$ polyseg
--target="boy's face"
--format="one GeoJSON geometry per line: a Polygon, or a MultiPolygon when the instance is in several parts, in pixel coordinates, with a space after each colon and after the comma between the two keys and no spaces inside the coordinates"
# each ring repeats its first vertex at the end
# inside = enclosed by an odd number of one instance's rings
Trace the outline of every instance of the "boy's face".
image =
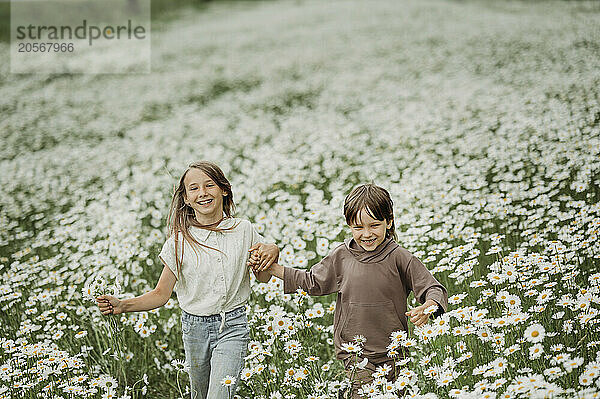
{"type": "Polygon", "coordinates": [[[367,251],[373,251],[383,242],[386,236],[386,230],[391,227],[392,221],[374,219],[363,209],[358,213],[356,222],[350,224],[352,235],[357,244],[367,251]]]}

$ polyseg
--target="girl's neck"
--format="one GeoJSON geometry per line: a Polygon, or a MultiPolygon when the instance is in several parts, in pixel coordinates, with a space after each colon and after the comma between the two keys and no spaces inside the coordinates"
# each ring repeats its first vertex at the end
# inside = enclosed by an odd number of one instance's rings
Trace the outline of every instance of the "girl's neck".
{"type": "Polygon", "coordinates": [[[205,228],[215,228],[223,221],[224,217],[221,213],[221,216],[219,217],[203,218],[199,218],[196,214],[195,220],[201,225],[198,227],[205,228]]]}

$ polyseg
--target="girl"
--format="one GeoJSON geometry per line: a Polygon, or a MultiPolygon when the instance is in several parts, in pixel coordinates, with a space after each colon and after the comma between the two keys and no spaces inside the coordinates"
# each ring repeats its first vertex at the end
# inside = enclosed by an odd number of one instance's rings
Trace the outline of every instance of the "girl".
{"type": "MultiPolygon", "coordinates": [[[[190,164],[180,179],[173,196],[168,219],[169,235],[159,255],[164,267],[155,289],[138,297],[123,300],[107,295],[98,296],[97,301],[103,315],[149,310],[163,306],[168,301],[174,288],[182,311],[181,319],[186,363],[189,367],[192,399],[216,398],[228,398],[228,392],[235,392],[235,387],[223,387],[221,381],[227,376],[235,376],[237,381],[242,368],[249,338],[245,308],[250,292],[249,274],[246,266],[248,251],[252,249],[262,263],[262,267],[267,267],[278,258],[279,251],[274,244],[260,244],[262,238],[248,221],[232,217],[234,206],[231,184],[217,165],[204,161],[190,164]]],[[[270,278],[270,273],[255,271],[258,281],[267,282],[270,278]]]]}
{"type": "Polygon", "coordinates": [[[352,237],[336,248],[308,271],[290,268],[274,263],[270,267],[258,265],[260,258],[252,252],[249,263],[257,272],[267,270],[273,275],[284,280],[284,293],[294,293],[299,287],[311,295],[324,295],[337,292],[337,298],[334,319],[334,343],[337,357],[343,361],[348,375],[352,375],[352,367],[357,361],[366,367],[355,370],[352,397],[359,398],[358,391],[361,385],[373,381],[372,375],[378,366],[384,366],[387,371],[394,370],[394,362],[387,354],[387,346],[390,342],[390,335],[393,331],[408,330],[407,315],[416,326],[422,326],[429,319],[429,306],[439,306],[435,316],[447,310],[447,291],[417,258],[396,243],[392,199],[386,190],[373,184],[366,184],[355,188],[345,199],[344,208],[345,219],[351,230],[352,237]],[[366,338],[361,356],[357,360],[354,353],[349,353],[344,345],[361,335],[366,338]],[[407,297],[411,290],[422,305],[407,312],[407,297]]]}

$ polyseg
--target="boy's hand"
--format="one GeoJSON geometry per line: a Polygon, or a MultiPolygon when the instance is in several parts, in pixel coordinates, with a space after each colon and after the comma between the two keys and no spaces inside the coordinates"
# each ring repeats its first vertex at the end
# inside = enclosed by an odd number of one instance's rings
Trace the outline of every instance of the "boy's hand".
{"type": "Polygon", "coordinates": [[[415,326],[419,327],[428,322],[430,314],[434,313],[438,306],[436,302],[430,299],[423,304],[423,305],[416,307],[405,313],[406,317],[410,317],[410,321],[415,324],[415,326]],[[431,306],[435,306],[435,308],[430,308],[431,306]]]}
{"type": "Polygon", "coordinates": [[[273,263],[278,261],[279,251],[278,247],[274,244],[268,244],[258,243],[250,248],[249,251],[251,253],[248,261],[248,265],[252,267],[255,272],[263,271],[269,269],[273,263]]]}
{"type": "Polygon", "coordinates": [[[122,303],[119,299],[113,296],[107,295],[102,295],[96,298],[97,303],[103,315],[107,315],[111,314],[115,315],[120,314],[124,312],[123,308],[122,303]]]}

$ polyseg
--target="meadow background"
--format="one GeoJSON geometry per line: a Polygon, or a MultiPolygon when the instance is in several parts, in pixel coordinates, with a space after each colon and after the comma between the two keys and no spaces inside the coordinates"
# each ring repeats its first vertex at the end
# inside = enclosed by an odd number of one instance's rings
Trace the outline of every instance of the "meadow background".
{"type": "MultiPolygon", "coordinates": [[[[449,290],[451,307],[444,317],[392,340],[390,348],[409,347],[410,357],[398,363],[397,378],[368,387],[371,396],[507,398],[518,397],[600,397],[599,269],[600,189],[600,4],[586,1],[301,1],[208,3],[200,9],[188,8],[153,22],[153,58],[151,75],[11,75],[6,61],[0,67],[0,398],[187,398],[178,305],[175,296],[162,309],[104,319],[88,296],[92,292],[118,290],[124,298],[153,289],[162,268],[157,255],[164,241],[166,218],[172,187],[189,162],[206,158],[220,164],[233,184],[238,216],[250,219],[264,236],[280,245],[282,264],[308,269],[349,234],[342,217],[343,198],[355,184],[373,181],[392,193],[399,243],[417,255],[449,290]]],[[[238,395],[245,398],[338,398],[348,383],[332,347],[332,322],[335,297],[310,298],[302,294],[283,295],[280,281],[254,283],[249,310],[252,340],[238,395]]],[[[8,42],[0,43],[0,59],[8,61],[8,42]]]]}

